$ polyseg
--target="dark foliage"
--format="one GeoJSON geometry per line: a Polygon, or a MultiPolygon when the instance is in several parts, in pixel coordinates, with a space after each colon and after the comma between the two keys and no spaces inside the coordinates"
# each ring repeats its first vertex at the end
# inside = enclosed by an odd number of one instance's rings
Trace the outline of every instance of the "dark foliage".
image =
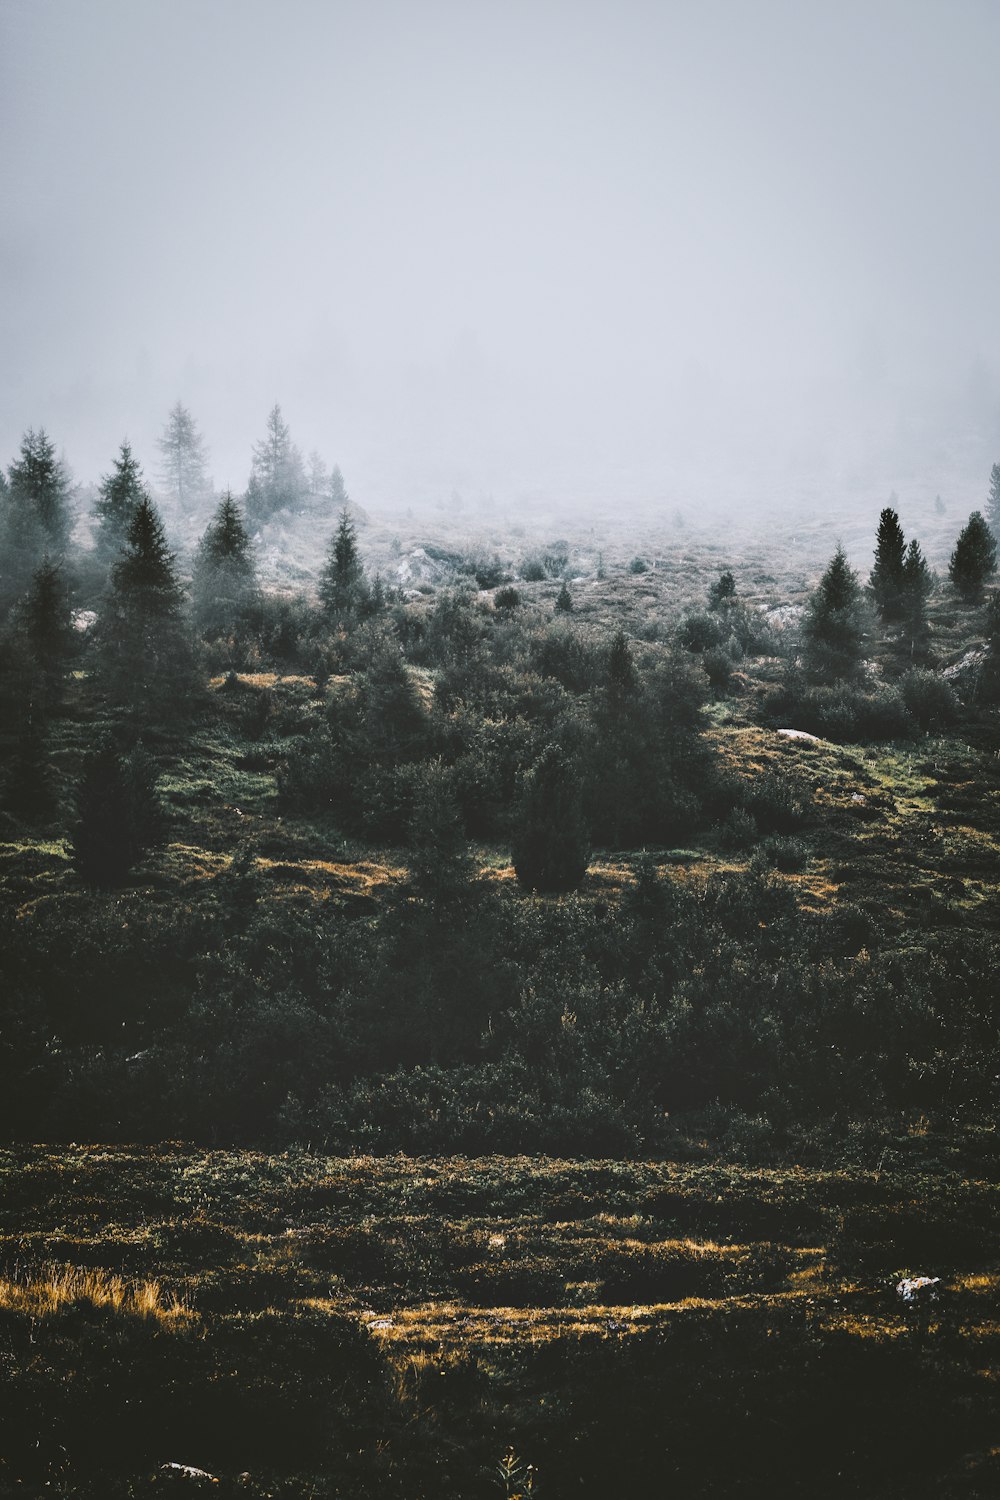
{"type": "Polygon", "coordinates": [[[977,511],[972,514],[959,536],[949,562],[949,578],[960,595],[968,604],[981,600],[985,585],[996,570],[997,542],[981,513],[977,511]]]}
{"type": "Polygon", "coordinates": [[[156,792],[157,774],[153,762],[140,744],[124,754],[107,742],[88,757],[76,795],[77,818],[71,834],[72,859],[81,879],[90,885],[101,887],[114,886],[122,881],[144,853],[161,842],[165,828],[163,810],[156,792]]]}
{"type": "Polygon", "coordinates": [[[571,760],[555,745],[547,748],[526,777],[524,791],[512,838],[512,858],[518,880],[525,889],[547,892],[566,892],[578,888],[586,871],[589,855],[589,838],[583,814],[581,780],[571,760]]]}

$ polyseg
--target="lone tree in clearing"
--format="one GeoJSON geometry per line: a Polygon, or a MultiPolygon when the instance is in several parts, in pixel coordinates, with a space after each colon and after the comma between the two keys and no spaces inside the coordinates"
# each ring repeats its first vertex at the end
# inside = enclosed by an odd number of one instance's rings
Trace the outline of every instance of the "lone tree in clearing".
{"type": "Polygon", "coordinates": [[[861,668],[864,619],[861,590],[856,573],[851,569],[843,547],[839,545],[808,604],[803,627],[804,662],[808,675],[819,682],[858,676],[861,668]]]}
{"type": "Polygon", "coordinates": [[[996,569],[997,543],[981,513],[977,511],[971,514],[968,522],[958,538],[949,563],[949,578],[966,603],[976,603],[981,599],[985,585],[996,569]]]}
{"type": "Polygon", "coordinates": [[[549,744],[525,779],[524,791],[512,842],[512,858],[518,882],[526,889],[549,893],[569,892],[577,888],[585,875],[589,859],[589,834],[583,814],[581,781],[575,767],[558,745],[549,744]]]}
{"type": "Polygon", "coordinates": [[[355,528],[346,507],[341,514],[338,526],[330,544],[327,560],[320,578],[318,589],[320,601],[325,613],[334,621],[352,617],[367,600],[368,588],[357,546],[355,528]]]}

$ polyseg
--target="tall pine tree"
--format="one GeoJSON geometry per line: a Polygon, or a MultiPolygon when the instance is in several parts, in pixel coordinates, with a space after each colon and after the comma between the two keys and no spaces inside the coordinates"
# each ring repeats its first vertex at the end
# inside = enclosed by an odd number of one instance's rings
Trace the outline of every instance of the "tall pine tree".
{"type": "Polygon", "coordinates": [[[307,496],[308,485],[301,456],[291,439],[289,427],[283,420],[280,406],[276,403],[268,415],[266,436],[255,445],[245,502],[248,515],[254,523],[266,522],[281,509],[293,509],[301,505],[307,496]]]}
{"type": "Polygon", "coordinates": [[[102,478],[99,489],[99,497],[93,509],[98,522],[95,546],[99,560],[108,565],[114,560],[125,546],[131,522],[137,508],[147,494],[143,481],[141,467],[127,440],[122,442],[110,473],[102,478]]]}
{"type": "Polygon", "coordinates": [[[200,541],[193,572],[192,589],[193,614],[198,631],[207,639],[238,635],[248,622],[248,615],[260,598],[253,547],[240,508],[228,490],[200,541]]]}
{"type": "Polygon", "coordinates": [[[966,602],[975,603],[981,599],[985,585],[996,569],[997,543],[981,513],[977,511],[971,514],[968,522],[959,535],[949,563],[949,576],[955,588],[966,602]]]}
{"type": "Polygon", "coordinates": [[[157,445],[161,456],[159,476],[166,492],[184,512],[188,510],[208,493],[207,456],[205,445],[194,418],[178,400],[170,410],[165,427],[157,445]]]}
{"type": "Polygon", "coordinates": [[[821,682],[856,677],[861,670],[864,617],[861,590],[856,573],[851,569],[843,548],[839,545],[808,604],[803,625],[803,652],[805,669],[810,677],[821,682]]]}
{"type": "Polygon", "coordinates": [[[902,610],[903,576],[906,546],[898,515],[894,509],[887,507],[881,512],[876,542],[875,561],[870,577],[870,585],[878,613],[886,621],[900,618],[902,610]]]}
{"type": "Polygon", "coordinates": [[[581,781],[575,767],[559,746],[553,743],[547,746],[527,776],[512,841],[512,858],[518,882],[526,889],[554,893],[573,891],[582,883],[589,861],[589,835],[583,812],[581,781]]]}
{"type": "Polygon", "coordinates": [[[914,539],[909,543],[903,565],[901,603],[900,614],[905,635],[908,641],[911,659],[916,660],[925,656],[930,632],[928,623],[926,605],[934,587],[934,577],[923,556],[919,542],[914,539]]]}
{"type": "Polygon", "coordinates": [[[193,678],[191,647],[182,612],[182,595],[175,567],[156,508],[147,497],[139,503],[130,523],[125,551],[112,568],[110,585],[95,633],[101,682],[112,701],[130,706],[139,713],[180,708],[186,701],[193,678]]]}
{"type": "Polygon", "coordinates": [[[68,542],[71,520],[69,510],[70,483],[66,471],[45,431],[30,429],[23,438],[18,458],[10,465],[7,482],[0,488],[0,607],[8,608],[27,587],[33,573],[47,553],[56,558],[63,553],[68,542]]]}
{"type": "Polygon", "coordinates": [[[325,614],[333,622],[345,621],[356,615],[366,602],[369,591],[357,545],[355,529],[346,507],[341,514],[337,530],[331,541],[326,562],[319,581],[318,589],[320,601],[325,614]]]}
{"type": "Polygon", "coordinates": [[[992,467],[990,478],[990,486],[986,511],[986,519],[995,539],[1000,543],[1000,464],[994,463],[992,467]]]}

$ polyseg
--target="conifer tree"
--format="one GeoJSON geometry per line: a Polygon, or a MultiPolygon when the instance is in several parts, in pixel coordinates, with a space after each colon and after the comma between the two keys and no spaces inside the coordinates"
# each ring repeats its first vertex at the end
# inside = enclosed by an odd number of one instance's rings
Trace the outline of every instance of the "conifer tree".
{"type": "Polygon", "coordinates": [[[253,547],[239,506],[228,490],[200,542],[193,571],[192,588],[193,614],[197,628],[205,637],[213,639],[238,632],[246,623],[248,614],[260,598],[253,547]]]}
{"type": "Polygon", "coordinates": [[[604,694],[607,706],[614,713],[620,713],[638,694],[639,681],[630,647],[623,631],[619,628],[612,639],[605,668],[604,694]]]}
{"type": "Polygon", "coordinates": [[[147,497],[139,503],[130,523],[125,551],[112,568],[110,586],[97,624],[96,639],[101,681],[112,700],[139,709],[165,706],[171,700],[179,706],[193,678],[190,643],[182,615],[182,596],[176,570],[156,508],[147,497]]]}
{"type": "Polygon", "coordinates": [[[339,465],[335,465],[329,477],[329,495],[333,509],[338,512],[342,512],[348,509],[350,502],[348,493],[346,489],[343,475],[339,465]]]}
{"type": "Polygon", "coordinates": [[[75,645],[69,594],[61,568],[46,557],[34,574],[31,585],[20,611],[22,628],[43,685],[45,704],[50,708],[61,696],[62,682],[75,645]]]}
{"type": "Polygon", "coordinates": [[[27,589],[31,576],[47,552],[54,557],[61,555],[67,543],[70,529],[69,500],[70,483],[65,470],[44,430],[28,430],[22,441],[19,456],[9,467],[9,477],[0,487],[0,607],[7,608],[27,589]]]}
{"type": "Polygon", "coordinates": [[[986,511],[986,519],[995,539],[1000,543],[1000,464],[994,463],[992,467],[990,478],[990,486],[986,511]]]}
{"type": "Polygon", "coordinates": [[[108,741],[88,757],[76,795],[77,820],[71,832],[71,850],[73,862],[82,879],[92,885],[106,887],[119,884],[142,855],[162,841],[165,825],[163,810],[157,794],[157,774],[150,758],[139,743],[128,754],[122,754],[108,741]]]}
{"type": "Polygon", "coordinates": [[[851,569],[842,547],[839,545],[807,607],[803,627],[803,652],[806,671],[815,680],[826,681],[857,676],[861,668],[864,619],[861,591],[856,573],[851,569]]]}
{"type": "Polygon", "coordinates": [[[555,602],[555,611],[559,613],[568,613],[572,612],[574,607],[572,598],[567,584],[564,580],[555,602]]]}
{"type": "Polygon", "coordinates": [[[900,615],[903,622],[905,634],[909,641],[911,658],[915,658],[924,654],[929,633],[926,607],[927,601],[934,589],[934,577],[925,560],[919,542],[914,538],[908,546],[902,570],[900,615]]]}
{"type": "Polygon", "coordinates": [[[949,576],[957,591],[967,603],[975,603],[982,597],[984,586],[996,569],[997,544],[981,513],[977,511],[971,514],[968,522],[958,538],[949,563],[949,576]]]}
{"type": "Polygon", "coordinates": [[[125,545],[131,521],[139,504],[146,496],[141,467],[127,440],[122,442],[110,473],[102,478],[94,513],[98,519],[96,550],[98,558],[107,565],[116,558],[125,545]]]}
{"type": "Polygon", "coordinates": [[[736,586],[734,577],[731,571],[726,570],[722,573],[717,581],[710,586],[708,597],[708,609],[714,612],[724,611],[736,601],[736,586]]]}
{"type": "Polygon", "coordinates": [[[161,459],[159,475],[166,491],[183,512],[188,510],[208,492],[207,453],[203,439],[192,415],[178,400],[170,410],[163,433],[158,442],[161,459]]]}
{"type": "Polygon", "coordinates": [[[583,814],[581,781],[575,767],[559,746],[553,743],[547,746],[525,779],[524,791],[512,840],[512,858],[518,882],[526,889],[554,893],[571,891],[579,886],[586,872],[589,859],[589,836],[583,814]]]}
{"type": "Polygon", "coordinates": [[[45,534],[47,548],[54,554],[62,553],[66,545],[70,528],[70,519],[68,505],[70,484],[65,469],[44,429],[29,430],[22,441],[19,457],[11,464],[8,476],[11,502],[31,505],[45,534]]]}
{"type": "Polygon", "coordinates": [[[293,508],[301,504],[306,495],[307,483],[301,455],[291,440],[290,429],[283,419],[280,406],[276,403],[268,415],[266,436],[254,446],[251,473],[246,494],[246,511],[255,523],[266,522],[279,510],[293,508]]]}
{"type": "Polygon", "coordinates": [[[36,712],[22,716],[8,762],[3,784],[4,803],[7,809],[22,821],[33,823],[51,813],[55,802],[54,780],[48,745],[40,716],[36,712]]]}
{"type": "Polygon", "coordinates": [[[363,567],[358,551],[354,526],[346,507],[341,514],[339,524],[330,544],[327,560],[320,578],[318,589],[320,601],[325,614],[333,621],[348,619],[358,611],[367,598],[368,590],[363,567]]]}
{"type": "Polygon", "coordinates": [[[870,586],[878,613],[886,621],[900,618],[903,607],[903,578],[906,544],[896,511],[889,506],[882,510],[877,534],[874,565],[870,575],[870,586]]]}

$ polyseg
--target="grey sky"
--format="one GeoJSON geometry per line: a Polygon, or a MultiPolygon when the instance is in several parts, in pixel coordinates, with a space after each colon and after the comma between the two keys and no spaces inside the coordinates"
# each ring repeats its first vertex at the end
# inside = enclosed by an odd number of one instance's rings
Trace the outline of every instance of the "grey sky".
{"type": "Polygon", "coordinates": [[[989,0],[660,0],[405,0],[0,0],[2,456],[9,459],[25,426],[44,423],[84,479],[99,473],[126,432],[149,466],[167,407],[179,397],[195,412],[210,445],[216,482],[242,486],[270,404],[279,399],[298,444],[340,462],[358,498],[418,499],[452,489],[666,496],[696,472],[717,476],[740,464],[762,476],[887,450],[913,430],[930,452],[974,428],[987,449],[998,390],[1000,225],[994,170],[1000,135],[1000,7],[989,0]]]}

